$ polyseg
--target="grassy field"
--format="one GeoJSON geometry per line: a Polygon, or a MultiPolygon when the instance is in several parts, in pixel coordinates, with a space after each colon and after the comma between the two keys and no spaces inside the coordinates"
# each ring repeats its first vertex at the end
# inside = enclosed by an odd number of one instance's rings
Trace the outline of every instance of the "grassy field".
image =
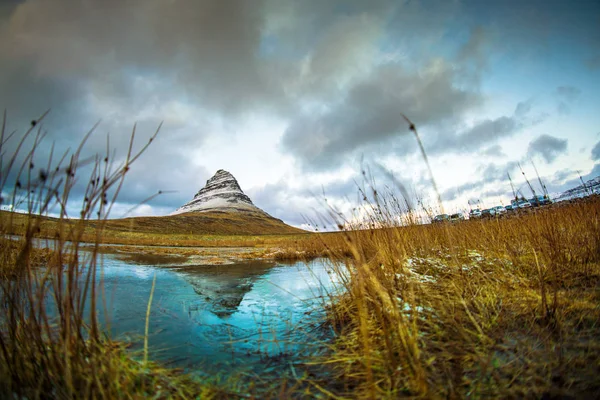
{"type": "MultiPolygon", "coordinates": [[[[103,230],[101,239],[103,243],[125,244],[189,246],[222,246],[215,242],[236,245],[257,242],[259,238],[254,236],[302,235],[308,232],[287,225],[281,221],[261,213],[248,212],[242,213],[216,211],[212,212],[192,213],[158,217],[140,217],[119,219],[83,220],[84,227],[82,241],[96,242],[98,229],[103,230]]],[[[68,230],[58,228],[59,223],[65,227],[77,225],[78,220],[63,220],[56,218],[39,216],[37,221],[40,231],[35,233],[37,237],[55,239],[58,231],[68,235],[68,230]]],[[[26,214],[22,214],[0,211],[0,220],[5,226],[9,226],[12,234],[22,235],[30,217],[26,214]]]]}
{"type": "Polygon", "coordinates": [[[338,394],[372,398],[420,397],[483,398],[598,398],[600,390],[600,199],[595,198],[514,218],[343,233],[352,258],[335,257],[339,274],[346,277],[347,296],[331,305],[331,319],[341,334],[335,345],[335,356],[323,361],[337,370],[338,394]]]}
{"type": "MultiPolygon", "coordinates": [[[[537,398],[557,396],[595,397],[600,391],[600,198],[591,198],[586,201],[506,219],[469,221],[453,224],[425,225],[320,234],[254,236],[190,236],[185,243],[191,246],[209,242],[229,246],[253,246],[261,251],[249,255],[260,257],[263,249],[278,249],[280,259],[299,258],[298,254],[330,257],[346,285],[347,295],[333,302],[329,309],[330,322],[339,335],[333,346],[333,356],[311,362],[330,369],[333,377],[331,387],[321,388],[328,395],[375,398],[415,397],[454,397],[537,398]]],[[[186,249],[169,249],[172,254],[185,254],[186,249]]],[[[118,344],[110,344],[110,352],[120,348],[118,344]]],[[[156,233],[144,233],[149,240],[156,233]]]]}

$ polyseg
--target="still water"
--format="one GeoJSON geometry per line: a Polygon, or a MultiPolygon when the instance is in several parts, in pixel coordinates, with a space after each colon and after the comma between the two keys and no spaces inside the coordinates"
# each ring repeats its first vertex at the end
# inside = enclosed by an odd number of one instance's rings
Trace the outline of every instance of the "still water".
{"type": "Polygon", "coordinates": [[[154,276],[156,283],[151,309],[149,341],[150,358],[167,366],[182,368],[186,371],[210,374],[240,367],[257,371],[265,364],[265,360],[282,359],[291,362],[300,361],[305,355],[316,354],[325,350],[324,341],[332,337],[332,331],[324,324],[324,308],[331,295],[338,294],[341,288],[325,260],[316,260],[308,263],[300,262],[289,265],[265,261],[253,261],[224,265],[154,265],[146,260],[133,261],[113,254],[103,255],[98,274],[102,277],[101,287],[103,303],[98,309],[100,321],[113,338],[131,343],[132,353],[141,355],[147,307],[154,276]]]}

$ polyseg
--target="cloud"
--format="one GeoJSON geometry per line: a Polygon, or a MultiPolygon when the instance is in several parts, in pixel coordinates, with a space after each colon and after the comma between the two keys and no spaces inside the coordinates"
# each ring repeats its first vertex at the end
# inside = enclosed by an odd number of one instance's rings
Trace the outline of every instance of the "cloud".
{"type": "Polygon", "coordinates": [[[528,150],[528,154],[532,156],[537,155],[541,156],[548,164],[552,163],[560,154],[566,153],[568,140],[566,139],[561,139],[545,134],[538,137],[529,143],[528,150]]]}
{"type": "Polygon", "coordinates": [[[500,157],[505,157],[506,155],[500,145],[492,145],[481,152],[482,157],[483,156],[500,157]]]}
{"type": "Polygon", "coordinates": [[[3,26],[0,46],[3,61],[11,64],[28,63],[32,70],[11,76],[21,81],[62,78],[72,86],[91,91],[104,91],[103,96],[132,97],[131,77],[142,76],[149,81],[156,80],[175,85],[191,96],[203,99],[204,107],[217,108],[221,111],[237,111],[263,102],[256,101],[270,96],[270,83],[261,73],[255,50],[260,45],[263,3],[255,2],[251,5],[241,0],[165,2],[156,0],[135,0],[125,3],[113,0],[99,3],[54,0],[42,2],[25,1],[15,8],[3,26]]]}
{"type": "Polygon", "coordinates": [[[482,195],[482,197],[486,198],[493,197],[505,196],[510,197],[512,196],[512,193],[503,188],[496,188],[498,189],[493,189],[485,191],[482,195]]]}
{"type": "Polygon", "coordinates": [[[599,176],[600,176],[600,163],[596,163],[590,172],[586,175],[585,179],[587,180],[595,178],[599,176]]]}
{"type": "Polygon", "coordinates": [[[600,141],[595,144],[591,151],[591,160],[594,161],[599,161],[600,159],[600,141]]]}
{"type": "MultiPolygon", "coordinates": [[[[568,43],[598,43],[598,30],[595,24],[593,4],[575,8],[560,4],[542,7],[531,3],[485,7],[475,2],[425,2],[382,0],[365,1],[211,0],[142,0],[87,2],[72,0],[16,0],[0,2],[0,107],[7,108],[9,129],[26,129],[31,121],[48,108],[53,109],[41,126],[49,135],[36,155],[40,161],[49,156],[50,143],[55,143],[57,151],[75,147],[93,123],[103,120],[83,151],[85,155],[105,152],[106,136],[110,132],[110,147],[120,149],[114,161],[122,161],[133,124],[138,121],[136,146],[143,144],[161,121],[165,122],[157,140],[132,169],[120,198],[125,206],[138,203],[160,189],[179,191],[153,200],[155,210],[173,209],[190,199],[212,172],[214,162],[202,158],[202,148],[210,148],[225,169],[232,154],[261,159],[246,166],[256,188],[279,178],[274,174],[263,174],[260,168],[276,169],[272,165],[282,159],[300,176],[299,169],[310,179],[317,172],[338,173],[344,165],[356,163],[362,157],[373,166],[384,158],[396,166],[419,152],[414,139],[400,113],[406,114],[417,126],[428,154],[439,156],[451,153],[479,157],[501,157],[510,144],[502,141],[543,120],[532,118],[532,93],[513,93],[527,99],[515,105],[514,113],[497,113],[490,89],[503,59],[511,68],[520,66],[518,58],[537,57],[549,47],[555,55],[563,50],[549,45],[556,32],[568,43]],[[248,127],[253,126],[278,126],[255,142],[270,144],[271,157],[261,157],[240,145],[242,135],[257,134],[248,127]],[[222,153],[215,143],[225,143],[229,151],[222,153]]],[[[289,216],[313,204],[302,200],[307,191],[282,183],[257,191],[268,212],[289,216]]],[[[581,96],[581,90],[573,86],[551,87],[552,99],[565,114],[581,96]]],[[[341,201],[354,182],[340,179],[324,186],[332,199],[341,201]]],[[[598,45],[580,58],[594,60],[598,45]]],[[[534,154],[554,156],[558,148],[534,154]]],[[[74,195],[82,196],[82,189],[77,185],[74,195]]]]}
{"type": "Polygon", "coordinates": [[[480,189],[484,183],[482,180],[477,180],[462,184],[456,187],[448,189],[441,194],[442,199],[445,201],[452,201],[465,194],[466,193],[470,193],[474,191],[474,189],[480,189]]]}
{"type": "Polygon", "coordinates": [[[577,174],[577,171],[569,169],[562,169],[560,170],[555,172],[552,178],[552,180],[553,184],[558,185],[564,183],[565,180],[577,174]]]}
{"type": "Polygon", "coordinates": [[[585,61],[585,65],[591,70],[596,70],[600,68],[600,53],[589,58],[585,61]]]}
{"type": "MultiPolygon", "coordinates": [[[[316,218],[315,209],[322,209],[322,206],[318,200],[316,195],[309,190],[294,188],[290,187],[286,181],[279,181],[278,182],[266,185],[260,188],[254,188],[247,191],[246,192],[256,206],[268,212],[274,217],[281,219],[287,223],[299,227],[308,222],[307,220],[316,218]]],[[[321,188],[315,188],[317,191],[321,188]]]]}
{"type": "Polygon", "coordinates": [[[378,67],[365,79],[359,82],[350,89],[341,101],[325,106],[322,112],[301,115],[292,122],[286,131],[282,140],[283,149],[296,155],[306,169],[322,169],[338,164],[350,153],[367,145],[389,139],[393,135],[408,133],[407,125],[400,113],[407,115],[418,126],[423,126],[459,116],[482,100],[478,91],[456,87],[457,71],[440,58],[429,62],[424,69],[417,71],[406,68],[401,65],[383,65],[378,67]]]}
{"type": "MultiPolygon", "coordinates": [[[[478,150],[483,147],[492,145],[502,138],[510,137],[528,125],[526,118],[528,111],[523,110],[523,103],[519,103],[516,108],[515,113],[511,116],[503,116],[495,118],[489,118],[477,121],[470,126],[439,134],[435,137],[430,138],[427,142],[425,147],[429,153],[446,153],[453,152],[457,153],[472,152],[478,150]]],[[[541,120],[528,123],[530,125],[541,122],[541,120]]]]}
{"type": "Polygon", "coordinates": [[[488,61],[487,49],[490,43],[489,33],[480,26],[476,26],[471,31],[468,42],[459,50],[457,58],[458,61],[467,63],[471,62],[478,73],[483,73],[487,69],[488,61]]]}
{"type": "Polygon", "coordinates": [[[529,101],[519,102],[516,107],[514,113],[515,117],[522,118],[528,115],[531,110],[532,106],[532,102],[530,99],[529,101]]]}
{"type": "Polygon", "coordinates": [[[503,193],[507,193],[507,189],[500,189],[498,185],[509,187],[510,185],[507,174],[512,172],[518,165],[518,161],[509,161],[503,164],[491,163],[486,165],[482,165],[477,171],[480,178],[462,184],[454,188],[449,189],[442,193],[442,197],[447,201],[451,201],[463,195],[471,195],[474,193],[481,193],[481,197],[496,196],[503,193]]]}
{"type": "Polygon", "coordinates": [[[461,151],[469,151],[476,150],[485,145],[493,143],[503,137],[510,136],[519,130],[522,126],[521,122],[517,119],[513,117],[502,116],[495,119],[488,119],[480,121],[465,131],[457,135],[451,142],[447,138],[447,144],[439,143],[437,148],[433,149],[439,151],[443,149],[448,150],[451,148],[461,151]]]}
{"type": "Polygon", "coordinates": [[[579,98],[581,94],[581,90],[575,87],[569,86],[560,86],[556,88],[555,93],[559,100],[557,107],[558,112],[564,115],[570,114],[571,110],[571,105],[579,98]]]}

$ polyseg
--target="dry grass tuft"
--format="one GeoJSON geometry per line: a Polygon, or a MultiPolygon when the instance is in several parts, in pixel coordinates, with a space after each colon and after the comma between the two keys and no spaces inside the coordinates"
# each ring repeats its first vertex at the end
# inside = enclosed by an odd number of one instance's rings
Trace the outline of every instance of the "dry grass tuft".
{"type": "Polygon", "coordinates": [[[37,123],[37,132],[30,128],[14,146],[8,141],[16,135],[5,135],[4,124],[0,136],[0,155],[12,154],[6,148],[17,149],[9,159],[3,158],[0,167],[0,193],[12,193],[12,203],[3,198],[3,206],[17,207],[17,202],[29,212],[25,216],[6,212],[0,226],[0,398],[144,398],[150,396],[156,398],[229,397],[217,389],[151,363],[143,364],[136,361],[125,351],[123,345],[112,342],[103,332],[95,311],[99,306],[96,256],[103,225],[130,166],[147,147],[133,153],[133,135],[128,153],[122,164],[116,167],[108,157],[96,157],[87,179],[86,200],[81,211],[81,220],[68,221],[65,208],[79,168],[84,164],[80,159],[81,146],[71,154],[66,154],[57,162],[51,158],[39,173],[34,171],[33,156],[43,137],[41,124],[37,123]],[[60,216],[55,222],[55,241],[51,250],[39,250],[34,247],[35,236],[41,233],[41,225],[48,219],[37,216],[46,214],[51,207],[58,207],[60,216]],[[85,222],[95,217],[95,245],[84,252],[80,248],[81,240],[88,226],[85,222]],[[34,136],[33,147],[28,153],[22,153],[23,146],[29,136],[34,136]],[[15,240],[10,236],[17,227],[21,236],[15,240]]]}
{"type": "MultiPolygon", "coordinates": [[[[345,262],[338,256],[337,269],[346,284],[347,296],[332,305],[330,317],[340,334],[335,347],[334,357],[323,362],[334,367],[341,394],[370,398],[421,397],[485,397],[506,398],[572,396],[580,399],[600,396],[600,365],[597,360],[600,348],[600,199],[596,197],[567,207],[550,208],[519,217],[499,220],[469,221],[453,224],[411,226],[344,232],[345,242],[353,257],[345,262]]],[[[372,215],[372,222],[381,227],[383,212],[372,215]]]]}

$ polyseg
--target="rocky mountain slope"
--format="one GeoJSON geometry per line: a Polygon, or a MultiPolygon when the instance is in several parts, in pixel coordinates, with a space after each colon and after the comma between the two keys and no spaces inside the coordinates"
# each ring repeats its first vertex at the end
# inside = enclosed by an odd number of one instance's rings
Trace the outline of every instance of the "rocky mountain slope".
{"type": "Polygon", "coordinates": [[[166,235],[179,234],[244,235],[275,234],[292,234],[307,233],[306,231],[287,225],[281,220],[273,217],[253,204],[251,200],[242,190],[236,179],[228,171],[218,170],[214,176],[208,180],[205,186],[197,192],[193,199],[176,210],[171,215],[160,217],[141,217],[127,218],[107,221],[106,228],[110,231],[121,231],[145,233],[157,233],[166,235]]]}
{"type": "MultiPolygon", "coordinates": [[[[309,232],[287,225],[281,220],[273,217],[254,205],[248,196],[244,194],[235,178],[227,171],[219,170],[195,196],[192,200],[168,216],[134,217],[107,220],[99,222],[94,220],[86,221],[86,227],[93,228],[103,226],[103,240],[108,243],[144,243],[151,238],[159,242],[186,240],[193,235],[269,235],[292,234],[305,234],[309,232]]],[[[60,221],[54,218],[40,217],[43,221],[44,231],[54,231],[60,221]]],[[[22,216],[10,212],[0,211],[0,221],[13,215],[22,216]]]]}
{"type": "Polygon", "coordinates": [[[195,195],[193,199],[176,210],[170,215],[175,215],[190,212],[200,212],[210,210],[214,210],[231,211],[229,210],[264,212],[253,204],[250,198],[243,192],[234,176],[225,170],[220,169],[209,179],[204,187],[195,195]]]}

